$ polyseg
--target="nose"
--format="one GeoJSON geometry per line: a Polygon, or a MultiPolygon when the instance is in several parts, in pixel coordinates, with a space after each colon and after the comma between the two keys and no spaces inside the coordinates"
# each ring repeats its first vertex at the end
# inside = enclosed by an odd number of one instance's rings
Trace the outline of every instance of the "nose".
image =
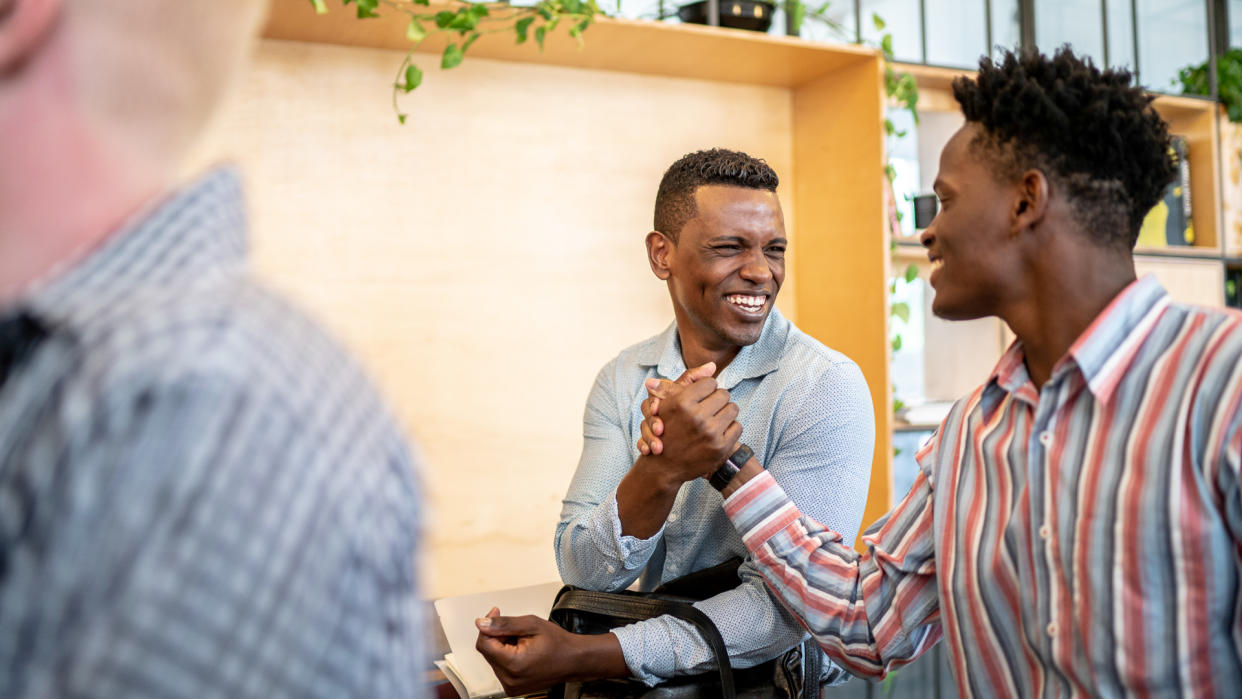
{"type": "Polygon", "coordinates": [[[935,241],[935,219],[934,219],[920,235],[920,242],[925,248],[930,249],[935,241]]]}
{"type": "Polygon", "coordinates": [[[759,284],[766,283],[773,278],[773,274],[767,259],[762,250],[755,250],[748,258],[740,271],[740,276],[744,279],[750,282],[759,284]]]}

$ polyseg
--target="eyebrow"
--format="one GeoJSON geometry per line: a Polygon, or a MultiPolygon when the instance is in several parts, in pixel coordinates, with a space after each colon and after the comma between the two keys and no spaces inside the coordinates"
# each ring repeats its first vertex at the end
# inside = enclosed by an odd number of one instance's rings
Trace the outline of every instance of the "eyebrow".
{"type": "MultiPolygon", "coordinates": [[[[748,242],[747,238],[740,236],[727,236],[717,236],[705,242],[708,244],[713,244],[729,242],[744,244],[748,242]]],[[[766,245],[777,244],[788,244],[787,238],[783,237],[779,237],[767,242],[766,245]]]]}

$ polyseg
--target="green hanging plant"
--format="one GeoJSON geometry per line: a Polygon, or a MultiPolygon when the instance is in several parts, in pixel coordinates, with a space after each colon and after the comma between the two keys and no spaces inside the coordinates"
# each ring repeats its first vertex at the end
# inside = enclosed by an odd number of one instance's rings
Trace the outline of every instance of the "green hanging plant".
{"type": "MultiPolygon", "coordinates": [[[[568,34],[582,44],[581,36],[597,17],[605,14],[595,0],[543,0],[531,6],[513,6],[506,2],[476,2],[468,0],[455,0],[435,11],[431,11],[430,0],[341,0],[344,6],[355,5],[358,19],[377,18],[381,6],[408,16],[406,35],[411,45],[398,70],[392,88],[393,107],[400,123],[404,124],[408,115],[400,111],[397,100],[399,95],[411,92],[423,82],[423,70],[412,61],[415,50],[427,38],[437,34],[449,35],[450,39],[441,55],[440,66],[442,70],[452,69],[461,63],[471,45],[485,34],[508,33],[513,35],[516,44],[523,44],[532,37],[541,51],[547,36],[563,22],[569,27],[568,34]]],[[[328,13],[327,0],[309,0],[318,14],[328,13]]]]}

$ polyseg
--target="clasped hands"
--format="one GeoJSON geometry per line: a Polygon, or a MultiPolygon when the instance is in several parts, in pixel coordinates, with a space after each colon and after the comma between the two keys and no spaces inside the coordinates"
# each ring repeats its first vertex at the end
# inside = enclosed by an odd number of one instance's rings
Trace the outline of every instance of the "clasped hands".
{"type": "Polygon", "coordinates": [[[661,470],[673,479],[684,483],[698,477],[708,477],[737,449],[743,429],[736,420],[740,412],[727,390],[719,388],[714,378],[715,364],[710,363],[688,370],[674,381],[652,377],[645,381],[648,397],[640,404],[643,415],[637,447],[641,455],[661,460],[661,470]]]}

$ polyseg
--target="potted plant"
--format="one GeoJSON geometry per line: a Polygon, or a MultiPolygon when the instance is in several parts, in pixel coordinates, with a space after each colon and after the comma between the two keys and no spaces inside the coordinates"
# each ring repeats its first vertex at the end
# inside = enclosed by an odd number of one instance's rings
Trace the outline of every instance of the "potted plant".
{"type": "MultiPolygon", "coordinates": [[[[717,26],[763,32],[767,32],[771,25],[776,3],[769,0],[718,0],[717,5],[717,26]]],[[[709,20],[710,4],[709,0],[699,0],[678,7],[677,15],[684,23],[703,24],[712,24],[709,20]]]]}

